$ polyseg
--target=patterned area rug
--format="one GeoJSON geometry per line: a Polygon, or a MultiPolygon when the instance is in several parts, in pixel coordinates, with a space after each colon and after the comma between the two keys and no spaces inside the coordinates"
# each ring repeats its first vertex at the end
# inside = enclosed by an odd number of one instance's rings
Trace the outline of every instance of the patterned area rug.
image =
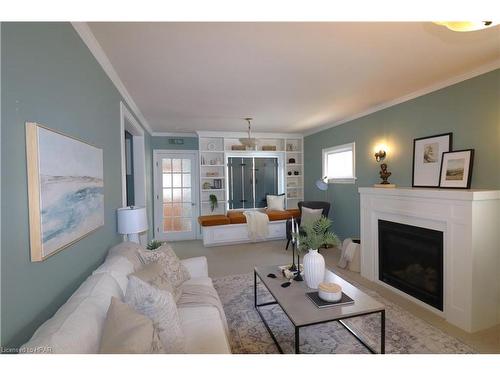
{"type": "MultiPolygon", "coordinates": [[[[213,281],[222,301],[228,322],[232,352],[236,354],[253,353],[279,353],[253,305],[253,273],[215,278],[213,281]]],[[[474,353],[473,349],[455,338],[432,326],[372,291],[354,283],[359,288],[386,306],[386,353],[404,353],[408,354],[425,353],[474,353]]],[[[319,325],[301,328],[300,345],[301,353],[321,353],[364,354],[370,352],[336,321],[319,325]]],[[[294,331],[293,326],[278,305],[262,307],[262,311],[285,353],[294,353],[294,331]]],[[[380,344],[380,314],[371,315],[344,320],[354,331],[361,335],[370,346],[378,349],[380,344]]],[[[259,303],[273,300],[263,285],[259,283],[259,303]]]]}

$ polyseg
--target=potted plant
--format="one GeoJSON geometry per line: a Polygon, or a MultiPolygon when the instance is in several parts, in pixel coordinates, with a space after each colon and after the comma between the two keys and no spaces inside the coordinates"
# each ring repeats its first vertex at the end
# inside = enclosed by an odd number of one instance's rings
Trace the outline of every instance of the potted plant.
{"type": "Polygon", "coordinates": [[[162,241],[156,240],[151,240],[147,245],[147,249],[150,250],[155,250],[160,247],[163,243],[162,241]]]}
{"type": "Polygon", "coordinates": [[[216,195],[214,194],[210,194],[209,199],[210,204],[210,208],[212,212],[218,207],[218,200],[216,195]]]}
{"type": "Polygon", "coordinates": [[[318,249],[324,245],[330,245],[335,246],[339,244],[339,239],[334,233],[329,230],[331,225],[331,220],[323,216],[319,219],[311,223],[301,226],[298,237],[298,249],[302,252],[308,251],[308,253],[303,256],[304,275],[307,286],[313,289],[317,289],[320,282],[323,282],[325,271],[325,264],[324,257],[318,253],[318,249]]]}

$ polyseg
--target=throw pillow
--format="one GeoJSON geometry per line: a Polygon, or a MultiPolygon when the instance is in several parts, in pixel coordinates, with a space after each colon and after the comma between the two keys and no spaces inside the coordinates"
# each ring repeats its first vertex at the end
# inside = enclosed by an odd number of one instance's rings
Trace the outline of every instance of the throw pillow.
{"type": "Polygon", "coordinates": [[[277,195],[279,196],[273,195],[268,195],[266,196],[267,202],[267,208],[268,210],[281,211],[285,211],[284,204],[285,200],[285,196],[283,195],[277,195]]]}
{"type": "Polygon", "coordinates": [[[116,256],[121,256],[126,258],[134,265],[134,270],[138,270],[142,265],[138,253],[139,250],[145,250],[145,248],[139,244],[134,242],[126,241],[118,244],[111,248],[108,252],[107,259],[116,256]]]}
{"type": "Polygon", "coordinates": [[[146,354],[163,353],[163,348],[158,333],[158,329],[155,329],[152,320],[147,317],[136,312],[133,308],[113,296],[108,310],[101,340],[100,349],[100,354],[146,354]]]}
{"type": "Polygon", "coordinates": [[[169,278],[166,270],[161,264],[157,262],[153,262],[144,266],[144,267],[129,276],[134,276],[140,279],[161,290],[164,290],[172,294],[177,302],[182,294],[182,291],[180,287],[176,288],[173,286],[169,278]]]}
{"type": "Polygon", "coordinates": [[[153,325],[158,329],[159,336],[165,353],[185,353],[185,341],[175,300],[171,293],[154,287],[136,277],[130,276],[125,298],[125,302],[131,306],[139,313],[145,315],[153,321],[153,325]]]}
{"type": "Polygon", "coordinates": [[[181,284],[190,279],[190,275],[187,269],[180,261],[176,254],[168,244],[164,244],[157,249],[153,250],[139,250],[139,254],[141,261],[145,264],[158,263],[164,268],[164,273],[168,278],[174,289],[180,288],[181,284]]]}
{"type": "Polygon", "coordinates": [[[302,206],[301,223],[301,227],[308,225],[310,225],[322,217],[322,215],[323,209],[313,209],[306,207],[302,206]]]}

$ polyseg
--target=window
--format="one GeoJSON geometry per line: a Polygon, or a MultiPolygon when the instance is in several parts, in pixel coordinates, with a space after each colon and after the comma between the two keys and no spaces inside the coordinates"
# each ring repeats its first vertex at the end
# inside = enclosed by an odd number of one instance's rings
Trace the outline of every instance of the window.
{"type": "Polygon", "coordinates": [[[354,183],[356,179],[355,174],[355,142],[347,144],[331,147],[332,148],[323,149],[322,153],[323,165],[323,172],[322,176],[326,176],[329,182],[344,183],[354,183]]]}

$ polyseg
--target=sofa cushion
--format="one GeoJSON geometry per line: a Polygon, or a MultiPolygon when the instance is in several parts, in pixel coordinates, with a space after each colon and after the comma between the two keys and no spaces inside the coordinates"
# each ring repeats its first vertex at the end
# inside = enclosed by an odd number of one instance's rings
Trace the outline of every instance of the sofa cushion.
{"type": "Polygon", "coordinates": [[[243,211],[230,211],[227,213],[227,217],[229,218],[231,224],[239,224],[246,223],[246,218],[243,213],[243,211]]]}
{"type": "Polygon", "coordinates": [[[120,256],[113,256],[107,258],[104,263],[95,270],[93,274],[103,273],[107,273],[117,281],[120,286],[122,290],[123,294],[125,294],[128,281],[128,275],[134,272],[134,265],[126,257],[120,256]]]}
{"type": "Polygon", "coordinates": [[[108,258],[116,256],[121,256],[126,258],[134,265],[134,270],[138,270],[142,265],[140,260],[138,256],[138,251],[146,249],[139,244],[130,241],[126,241],[118,244],[111,248],[108,252],[108,258]]]}
{"type": "Polygon", "coordinates": [[[160,340],[166,353],[185,353],[185,338],[182,329],[176,304],[174,298],[171,293],[161,290],[152,286],[136,277],[130,276],[125,298],[125,302],[131,306],[138,312],[149,317],[158,328],[160,340]]]}
{"type": "Polygon", "coordinates": [[[178,308],[182,329],[185,335],[186,352],[194,354],[209,354],[213,353],[222,354],[226,353],[230,354],[231,352],[229,343],[225,333],[225,328],[217,308],[210,306],[201,306],[197,307],[182,307],[178,308]]]}
{"type": "Polygon", "coordinates": [[[199,216],[198,219],[199,224],[204,227],[209,226],[221,225],[230,224],[230,220],[227,216],[223,215],[206,215],[204,216],[199,216]]]}
{"type": "Polygon", "coordinates": [[[155,250],[139,250],[139,256],[144,264],[158,263],[162,266],[163,270],[162,276],[168,279],[175,290],[180,287],[181,284],[190,278],[189,271],[181,262],[169,244],[164,244],[155,250]]]}
{"type": "Polygon", "coordinates": [[[166,270],[161,264],[157,262],[153,262],[144,266],[144,267],[130,275],[138,278],[161,290],[164,290],[172,294],[177,302],[179,300],[181,293],[181,287],[174,287],[167,274],[166,275],[166,270]]]}
{"type": "Polygon", "coordinates": [[[199,277],[197,278],[193,278],[189,280],[188,280],[184,283],[181,285],[202,285],[206,286],[213,287],[212,279],[209,277],[199,277]]]}
{"type": "Polygon", "coordinates": [[[163,352],[163,347],[159,338],[157,329],[153,325],[152,320],[145,316],[136,312],[133,308],[113,297],[107,313],[100,345],[100,353],[107,354],[151,354],[163,352]]]}
{"type": "Polygon", "coordinates": [[[55,314],[52,318],[48,320],[37,329],[30,341],[23,345],[23,350],[29,353],[36,347],[48,347],[51,353],[81,354],[98,352],[102,333],[107,312],[112,296],[123,300],[123,293],[116,280],[107,273],[99,273],[88,277],[68,300],[55,314]]]}

